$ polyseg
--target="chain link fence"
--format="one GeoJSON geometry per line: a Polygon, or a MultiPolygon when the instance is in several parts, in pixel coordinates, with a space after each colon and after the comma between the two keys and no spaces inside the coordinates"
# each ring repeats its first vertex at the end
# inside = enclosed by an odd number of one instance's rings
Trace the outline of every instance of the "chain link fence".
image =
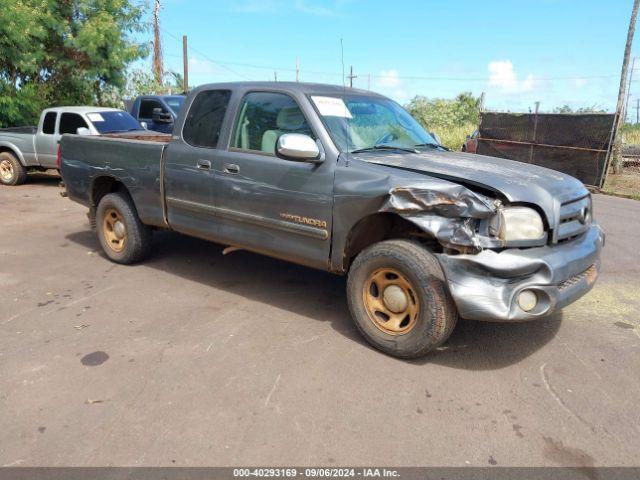
{"type": "Polygon", "coordinates": [[[566,173],[577,178],[587,185],[601,186],[604,176],[609,153],[614,114],[523,114],[492,112],[481,112],[477,153],[539,165],[566,173]]]}

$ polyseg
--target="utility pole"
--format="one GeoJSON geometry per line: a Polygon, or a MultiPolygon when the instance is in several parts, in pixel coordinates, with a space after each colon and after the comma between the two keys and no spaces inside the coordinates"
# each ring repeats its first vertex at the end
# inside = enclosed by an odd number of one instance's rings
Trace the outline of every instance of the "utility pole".
{"type": "Polygon", "coordinates": [[[274,81],[276,82],[278,81],[277,77],[277,73],[278,72],[274,71],[274,81]]]}
{"type": "Polygon", "coordinates": [[[482,91],[478,102],[477,123],[477,130],[479,131],[481,126],[482,118],[482,113],[484,112],[485,98],[485,91],[482,91]]]}
{"type": "Polygon", "coordinates": [[[299,82],[299,64],[298,57],[296,57],[296,82],[299,82]]]}
{"type": "Polygon", "coordinates": [[[533,163],[534,145],[535,147],[536,141],[538,118],[539,107],[541,102],[540,101],[536,101],[535,103],[534,101],[535,107],[535,113],[534,122],[533,135],[530,147],[529,158],[529,163],[533,163]]]}
{"type": "Polygon", "coordinates": [[[631,85],[633,76],[635,68],[636,57],[633,57],[631,71],[630,69],[628,84],[627,83],[626,99],[624,108],[623,113],[623,123],[626,122],[628,109],[629,97],[630,99],[631,85]]]}
{"type": "Polygon", "coordinates": [[[349,85],[351,89],[353,86],[353,79],[358,78],[357,76],[353,74],[353,66],[351,66],[350,69],[350,73],[347,77],[349,80],[349,85]]]}
{"type": "Polygon", "coordinates": [[[622,111],[624,106],[626,81],[632,43],[635,31],[635,27],[640,0],[634,0],[633,7],[627,37],[623,60],[618,98],[612,131],[609,157],[605,163],[605,170],[603,173],[600,187],[602,187],[612,156],[613,158],[613,173],[619,173],[622,165],[622,157],[621,152],[622,148],[619,133],[622,111]]]}
{"type": "Polygon", "coordinates": [[[160,0],[154,0],[153,18],[154,44],[152,66],[154,77],[156,81],[161,86],[163,82],[164,68],[163,63],[160,31],[159,22],[159,12],[161,7],[160,0]]]}
{"type": "Polygon", "coordinates": [[[189,86],[188,77],[188,53],[187,36],[183,34],[183,88],[185,95],[188,91],[189,86]]]}

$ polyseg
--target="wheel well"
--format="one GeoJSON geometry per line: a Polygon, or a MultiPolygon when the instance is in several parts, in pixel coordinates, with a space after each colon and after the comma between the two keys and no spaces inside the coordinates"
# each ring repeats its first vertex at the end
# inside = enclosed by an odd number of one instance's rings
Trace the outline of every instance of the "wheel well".
{"type": "Polygon", "coordinates": [[[0,146],[0,153],[5,153],[3,152],[9,153],[12,155],[22,164],[22,162],[19,155],[11,148],[6,146],[0,146]]]}
{"type": "Polygon", "coordinates": [[[431,236],[422,231],[412,223],[397,214],[391,213],[377,213],[365,217],[354,225],[348,235],[343,258],[343,266],[346,271],[348,269],[352,261],[360,252],[373,244],[384,240],[405,238],[417,240],[424,244],[432,251],[440,251],[441,248],[438,242],[431,236]]]}
{"type": "Polygon", "coordinates": [[[95,209],[103,197],[109,193],[122,192],[129,194],[127,187],[120,181],[112,177],[106,176],[95,178],[92,185],[91,194],[91,205],[93,209],[95,209]]]}

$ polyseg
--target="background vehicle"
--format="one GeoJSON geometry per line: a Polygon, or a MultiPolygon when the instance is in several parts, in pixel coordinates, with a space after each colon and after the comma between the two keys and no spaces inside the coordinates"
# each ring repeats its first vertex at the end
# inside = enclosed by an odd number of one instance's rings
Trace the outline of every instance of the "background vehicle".
{"type": "Polygon", "coordinates": [[[132,116],[141,122],[144,122],[149,130],[165,133],[171,133],[175,122],[185,98],[185,95],[144,95],[136,98],[129,109],[132,116]]]}
{"type": "Polygon", "coordinates": [[[175,135],[154,138],[150,141],[64,135],[61,142],[62,172],[69,198],[89,207],[103,250],[110,259],[123,265],[140,261],[149,253],[153,229],[169,229],[339,274],[348,274],[347,297],[354,322],[365,338],[378,349],[402,358],[418,357],[444,343],[459,317],[492,321],[521,321],[543,317],[579,298],[592,287],[598,274],[604,234],[592,220],[590,195],[580,181],[559,172],[507,160],[446,151],[399,104],[374,93],[335,86],[278,82],[205,85],[191,92],[178,119],[175,135]]]}
{"type": "Polygon", "coordinates": [[[77,134],[79,130],[84,135],[96,135],[129,131],[140,130],[144,128],[129,114],[121,110],[110,108],[80,106],[82,107],[61,107],[46,109],[41,114],[39,123],[37,127],[21,127],[0,129],[0,182],[6,185],[17,185],[25,182],[28,171],[41,171],[58,168],[56,161],[57,157],[58,143],[61,135],[66,133],[77,134]]]}
{"type": "Polygon", "coordinates": [[[465,142],[462,146],[462,151],[464,152],[476,154],[477,153],[478,141],[479,131],[475,130],[471,135],[467,135],[465,142]]]}

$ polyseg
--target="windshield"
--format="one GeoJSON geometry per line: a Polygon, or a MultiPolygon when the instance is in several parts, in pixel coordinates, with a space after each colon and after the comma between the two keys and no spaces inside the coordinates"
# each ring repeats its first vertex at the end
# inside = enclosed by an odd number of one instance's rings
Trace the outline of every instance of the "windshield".
{"type": "Polygon", "coordinates": [[[421,146],[434,145],[439,144],[417,121],[398,104],[387,98],[375,96],[348,95],[340,97],[311,96],[335,143],[342,152],[351,152],[364,149],[372,149],[382,147],[395,147],[407,149],[414,149],[421,146]]]}
{"type": "Polygon", "coordinates": [[[166,103],[176,115],[179,113],[181,107],[184,102],[185,98],[184,96],[168,96],[170,97],[165,97],[164,99],[166,103]]]}
{"type": "Polygon", "coordinates": [[[143,128],[137,120],[128,113],[123,111],[104,111],[100,112],[87,113],[87,117],[92,123],[96,129],[101,134],[137,130],[143,130],[143,128]]]}

